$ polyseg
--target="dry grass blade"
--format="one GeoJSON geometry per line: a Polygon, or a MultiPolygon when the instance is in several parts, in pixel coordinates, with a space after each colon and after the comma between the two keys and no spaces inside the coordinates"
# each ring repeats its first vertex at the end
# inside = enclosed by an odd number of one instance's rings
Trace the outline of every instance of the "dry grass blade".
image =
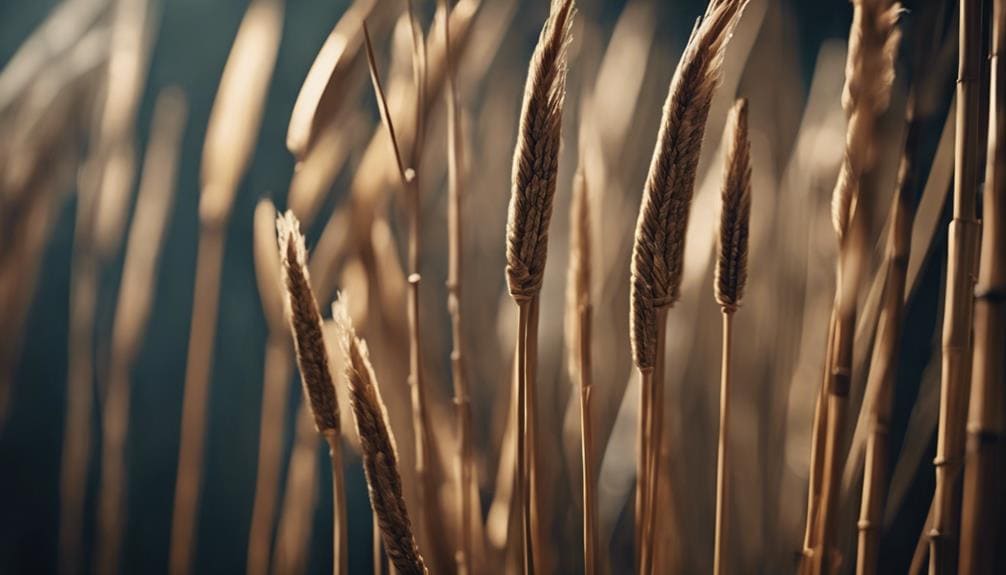
{"type": "Polygon", "coordinates": [[[320,313],[311,287],[306,265],[307,255],[303,236],[300,232],[299,223],[290,211],[276,220],[283,283],[286,290],[290,327],[292,333],[305,396],[308,400],[317,430],[328,443],[332,465],[334,538],[333,545],[333,572],[341,575],[348,572],[348,550],[346,526],[345,490],[343,480],[339,412],[338,402],[324,340],[320,313]]]}
{"type": "Polygon", "coordinates": [[[1006,429],[1006,335],[1006,115],[1006,62],[1002,53],[1006,43],[1006,2],[996,0],[994,4],[991,69],[990,121],[979,274],[976,287],[973,362],[965,471],[959,573],[966,575],[995,572],[1006,565],[1006,552],[1001,548],[1002,529],[1006,528],[1006,499],[1002,496],[1006,429]]]}
{"type": "Polygon", "coordinates": [[[311,66],[295,102],[287,132],[286,144],[291,153],[300,160],[306,159],[325,130],[329,127],[344,105],[349,77],[354,73],[362,45],[361,26],[375,8],[377,0],[358,0],[351,5],[342,16],[326,40],[311,66]]]}
{"type": "Polygon", "coordinates": [[[867,200],[860,201],[861,188],[876,162],[876,125],[878,117],[888,107],[894,74],[893,63],[901,37],[897,25],[901,9],[897,3],[889,5],[883,0],[861,0],[855,2],[846,65],[846,80],[841,102],[848,118],[844,158],[832,198],[832,219],[839,244],[837,289],[832,314],[825,378],[826,403],[822,403],[825,424],[815,430],[823,433],[823,458],[819,458],[821,493],[816,517],[808,516],[808,524],[815,523],[812,536],[807,538],[813,548],[813,568],[815,573],[831,573],[836,565],[833,554],[835,518],[841,481],[846,414],[851,378],[857,300],[860,280],[868,255],[864,236],[868,214],[863,213],[870,204],[867,200]]]}
{"type": "Polygon", "coordinates": [[[506,268],[509,291],[518,307],[516,399],[517,403],[517,487],[515,499],[521,510],[524,569],[531,574],[535,571],[536,549],[540,544],[533,521],[537,516],[532,502],[537,490],[533,484],[536,454],[534,431],[536,424],[534,367],[537,362],[537,296],[541,289],[547,253],[548,233],[557,178],[562,114],[565,98],[567,62],[566,56],[575,9],[573,0],[556,0],[551,3],[549,16],[544,25],[530,62],[522,104],[517,143],[514,153],[506,235],[506,268]]]}
{"type": "Polygon", "coordinates": [[[648,438],[660,438],[661,410],[653,407],[662,405],[662,375],[658,365],[662,362],[665,312],[678,300],[682,277],[685,236],[704,130],[714,91],[720,81],[725,48],[746,3],[742,0],[710,3],[706,13],[695,28],[682,56],[671,82],[638,216],[633,247],[630,302],[630,331],[633,361],[643,376],[637,474],[636,507],[637,561],[639,568],[646,572],[649,546],[645,541],[656,528],[646,527],[651,521],[650,491],[657,482],[649,478],[656,473],[656,454],[660,448],[648,438]]]}
{"type": "Polygon", "coordinates": [[[164,234],[170,217],[182,135],[187,114],[185,95],[178,88],[168,88],[157,98],[151,130],[152,134],[144,164],[135,213],[130,229],[112,337],[112,347],[107,388],[103,409],[102,468],[98,508],[98,524],[99,532],[96,571],[113,575],[119,572],[119,562],[126,518],[125,511],[126,477],[125,453],[130,409],[130,371],[139,351],[155,292],[157,270],[164,234]]]}
{"type": "Polygon", "coordinates": [[[448,252],[447,306],[451,318],[452,338],[451,367],[453,384],[457,437],[456,463],[458,479],[457,490],[457,521],[459,533],[456,555],[458,575],[467,575],[472,569],[472,484],[474,471],[471,432],[471,399],[469,393],[463,346],[462,301],[463,191],[462,187],[463,175],[462,139],[458,117],[459,98],[455,81],[456,72],[450,32],[450,0],[442,0],[439,4],[443,19],[444,49],[447,72],[445,94],[447,115],[448,207],[448,252]]]}
{"type": "Polygon", "coordinates": [[[186,575],[191,569],[201,480],[208,393],[212,364],[226,226],[238,187],[251,158],[280,41],[283,18],[283,0],[253,0],[240,26],[225,68],[209,120],[201,167],[201,193],[199,207],[200,233],[196,267],[195,284],[183,396],[181,435],[172,525],[169,571],[172,575],[186,575]]]}
{"type": "Polygon", "coordinates": [[[716,513],[714,547],[714,574],[718,575],[726,572],[727,550],[728,467],[727,448],[729,437],[729,407],[731,375],[730,360],[733,315],[741,304],[747,277],[747,264],[749,225],[751,204],[751,176],[750,143],[748,137],[747,100],[741,98],[730,111],[726,141],[725,174],[718,241],[718,257],[715,275],[715,296],[723,315],[723,342],[720,399],[720,415],[718,449],[716,513]]]}
{"type": "Polygon", "coordinates": [[[359,436],[372,508],[377,515],[387,554],[399,572],[405,575],[423,575],[428,571],[414,539],[411,521],[403,498],[401,478],[397,465],[397,452],[393,435],[387,423],[387,416],[365,343],[357,337],[343,300],[339,300],[333,306],[333,316],[340,330],[340,344],[346,359],[346,374],[350,389],[351,403],[359,436]]]}
{"type": "Polygon", "coordinates": [[[959,2],[960,20],[959,62],[957,88],[957,126],[955,158],[953,219],[950,223],[942,337],[942,356],[940,410],[935,469],[936,485],[933,497],[933,521],[930,536],[930,573],[937,575],[954,572],[957,565],[957,529],[960,524],[960,499],[955,478],[959,477],[964,452],[968,397],[970,393],[974,299],[974,281],[981,225],[977,220],[976,200],[981,178],[981,120],[983,106],[980,81],[983,65],[983,3],[975,0],[963,0],[959,2]]]}

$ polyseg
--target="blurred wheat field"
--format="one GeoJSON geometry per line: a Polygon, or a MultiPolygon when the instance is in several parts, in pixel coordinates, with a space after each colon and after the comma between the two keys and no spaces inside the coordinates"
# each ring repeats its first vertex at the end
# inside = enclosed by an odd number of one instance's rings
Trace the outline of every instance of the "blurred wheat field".
{"type": "Polygon", "coordinates": [[[1004,109],[999,52],[1006,30],[1006,0],[798,1],[401,0],[196,2],[187,0],[10,0],[0,12],[0,573],[588,573],[1000,573],[1006,570],[1006,504],[1003,500],[1006,412],[1004,109]]]}

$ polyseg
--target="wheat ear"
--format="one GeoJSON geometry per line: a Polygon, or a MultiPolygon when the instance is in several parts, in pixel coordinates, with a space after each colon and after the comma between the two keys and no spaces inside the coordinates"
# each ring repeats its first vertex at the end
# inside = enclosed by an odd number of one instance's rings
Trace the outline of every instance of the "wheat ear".
{"type": "Polygon", "coordinates": [[[656,465],[662,419],[662,375],[664,326],[667,310],[679,299],[685,236],[701,145],[712,97],[721,77],[725,48],[746,3],[742,0],[721,2],[712,2],[693,32],[671,81],[637,222],[633,249],[630,300],[630,329],[633,359],[642,376],[636,498],[636,548],[637,564],[642,572],[647,573],[651,535],[656,529],[650,512],[654,504],[651,495],[656,484],[656,465]]]}
{"type": "Polygon", "coordinates": [[[728,468],[727,446],[729,438],[729,404],[731,380],[732,319],[742,301],[747,277],[747,264],[749,225],[751,205],[751,175],[750,144],[748,134],[748,105],[746,99],[739,99],[731,110],[725,140],[727,144],[721,214],[718,241],[718,258],[715,273],[715,299],[721,307],[723,318],[723,341],[720,398],[720,421],[717,460],[717,490],[714,547],[714,575],[726,573],[728,468]]]}
{"type": "Polygon", "coordinates": [[[357,337],[344,303],[340,298],[333,306],[333,315],[339,330],[341,348],[346,358],[346,375],[350,389],[350,400],[357,426],[372,508],[377,516],[385,548],[389,558],[399,572],[405,575],[423,575],[428,571],[417,546],[402,492],[402,481],[398,469],[397,449],[365,342],[357,337]]]}
{"type": "Polygon", "coordinates": [[[551,3],[549,16],[544,25],[530,63],[522,104],[517,143],[513,159],[512,186],[506,234],[506,269],[509,292],[518,306],[517,365],[516,393],[517,403],[517,481],[516,500],[521,510],[524,569],[534,573],[538,538],[533,523],[540,512],[531,502],[538,489],[533,488],[535,463],[535,376],[537,328],[537,302],[543,279],[547,252],[548,232],[556,184],[567,66],[567,51],[575,9],[573,0],[556,0],[551,3]]]}

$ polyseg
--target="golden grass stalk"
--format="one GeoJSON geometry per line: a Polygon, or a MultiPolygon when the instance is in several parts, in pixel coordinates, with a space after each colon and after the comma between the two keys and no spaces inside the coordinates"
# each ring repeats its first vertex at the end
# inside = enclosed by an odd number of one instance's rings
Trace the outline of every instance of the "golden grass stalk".
{"type": "Polygon", "coordinates": [[[276,223],[283,281],[289,312],[289,321],[305,396],[311,409],[317,431],[328,444],[332,470],[333,486],[333,574],[344,575],[348,572],[348,553],[345,490],[342,469],[342,456],[338,402],[324,340],[320,313],[312,290],[306,264],[308,256],[296,217],[289,210],[283,217],[277,218],[276,223]]]}
{"type": "Polygon", "coordinates": [[[519,133],[513,161],[512,192],[508,210],[506,268],[509,291],[518,308],[518,327],[516,350],[518,376],[516,380],[517,416],[517,488],[514,496],[521,512],[524,571],[534,573],[536,560],[536,549],[540,544],[533,525],[534,514],[533,497],[537,490],[532,485],[536,454],[534,435],[536,416],[534,396],[536,383],[535,368],[537,353],[537,308],[547,255],[548,231],[556,185],[567,66],[567,51],[575,9],[573,0],[554,0],[531,59],[521,110],[519,133]]]}
{"type": "Polygon", "coordinates": [[[384,405],[365,342],[357,337],[344,302],[341,298],[333,307],[333,314],[340,333],[340,344],[346,359],[346,375],[350,388],[350,399],[360,440],[371,505],[378,519],[386,551],[390,560],[402,575],[423,575],[428,571],[414,539],[412,526],[402,493],[402,484],[397,465],[397,450],[384,405]]]}
{"type": "Polygon", "coordinates": [[[102,467],[98,504],[98,536],[96,572],[110,574],[118,573],[126,515],[125,511],[126,477],[125,453],[130,409],[130,372],[141,345],[155,292],[157,269],[165,230],[171,215],[181,138],[184,130],[187,108],[185,95],[177,88],[167,88],[158,97],[152,122],[151,137],[146,155],[132,224],[130,229],[113,331],[107,391],[103,404],[102,467]]]}
{"type": "Polygon", "coordinates": [[[463,161],[458,113],[459,99],[455,78],[455,64],[452,51],[450,29],[450,0],[442,0],[440,4],[443,21],[444,46],[446,65],[446,80],[445,93],[447,116],[448,203],[447,211],[448,233],[448,254],[447,305],[451,320],[452,338],[451,367],[454,397],[457,439],[456,465],[457,469],[457,523],[459,533],[455,557],[458,575],[466,575],[472,570],[472,503],[473,459],[471,435],[471,401],[465,368],[461,309],[462,295],[463,198],[462,177],[463,161]]]}
{"type": "Polygon", "coordinates": [[[579,166],[574,176],[570,212],[570,257],[567,278],[567,331],[566,336],[569,341],[570,376],[578,383],[580,399],[580,424],[581,438],[584,574],[592,575],[597,571],[596,494],[594,475],[591,398],[592,387],[591,336],[592,310],[591,285],[592,230],[591,221],[591,207],[582,156],[579,166]]]}
{"type": "Polygon", "coordinates": [[[887,499],[889,475],[889,428],[893,405],[895,380],[904,312],[904,298],[913,224],[916,210],[915,191],[918,185],[917,146],[921,123],[915,116],[916,98],[913,94],[908,102],[905,145],[899,168],[897,183],[890,210],[888,234],[886,240],[884,269],[886,274],[882,305],[873,352],[870,379],[876,378],[876,394],[870,407],[860,515],[858,524],[859,534],[856,572],[860,575],[876,574],[882,521],[887,499]]]}
{"type": "Polygon", "coordinates": [[[641,573],[648,573],[655,517],[651,517],[655,503],[651,497],[656,483],[660,432],[662,428],[663,352],[666,312],[678,299],[682,273],[685,234],[704,130],[713,94],[720,80],[725,47],[746,3],[742,0],[710,3],[705,15],[694,30],[671,81],[637,222],[633,249],[630,304],[630,326],[633,360],[642,377],[636,495],[636,563],[641,573]]]}
{"type": "Polygon", "coordinates": [[[347,97],[347,83],[355,71],[360,60],[363,38],[360,31],[362,23],[369,17],[377,4],[376,0],[357,0],[345,11],[327,38],[311,66],[294,104],[287,133],[287,148],[300,161],[305,160],[318,141],[340,112],[347,97]]]}
{"type": "Polygon", "coordinates": [[[249,534],[246,568],[249,575],[266,575],[270,564],[271,545],[278,493],[282,451],[282,440],[287,402],[287,384],[292,372],[287,322],[283,313],[282,275],[275,228],[277,213],[271,201],[263,198],[256,207],[253,225],[253,253],[258,289],[269,333],[265,349],[256,485],[249,534]]]}
{"type": "Polygon", "coordinates": [[[319,437],[314,427],[313,416],[305,398],[298,409],[296,417],[296,432],[286,480],[273,557],[271,572],[293,575],[299,575],[305,572],[307,566],[311,536],[314,520],[314,509],[317,499],[317,453],[319,437]]]}
{"type": "Polygon", "coordinates": [[[817,429],[825,433],[820,485],[821,489],[812,544],[812,566],[815,573],[831,573],[836,566],[833,550],[834,524],[841,482],[846,414],[851,376],[857,300],[860,278],[868,255],[864,236],[867,217],[860,213],[870,205],[869,201],[860,201],[860,191],[866,176],[875,164],[875,137],[877,118],[888,106],[894,74],[893,62],[900,39],[897,23],[901,7],[878,0],[859,0],[854,2],[854,14],[851,28],[842,103],[848,119],[844,159],[832,198],[832,218],[839,244],[837,289],[833,308],[829,350],[826,359],[825,383],[827,398],[825,424],[817,429]]]}
{"type": "Polygon", "coordinates": [[[957,565],[957,528],[960,524],[960,497],[957,485],[965,447],[965,432],[971,372],[974,299],[974,278],[981,224],[976,220],[976,197],[981,177],[980,155],[982,151],[980,139],[981,95],[979,78],[983,64],[982,41],[982,3],[975,0],[961,0],[960,5],[960,30],[957,93],[957,131],[955,156],[953,218],[949,226],[948,252],[942,337],[942,357],[940,411],[935,466],[936,485],[933,498],[933,523],[930,533],[930,574],[952,573],[957,565]]]}
{"type": "Polygon", "coordinates": [[[747,275],[748,238],[751,203],[751,175],[750,144],[748,136],[747,99],[739,99],[731,110],[726,134],[725,176],[722,194],[722,204],[718,243],[718,258],[715,273],[715,296],[723,315],[723,340],[720,403],[720,422],[717,461],[717,487],[714,550],[714,575],[721,575],[726,572],[728,467],[727,448],[729,437],[729,402],[731,378],[730,362],[732,319],[743,298],[747,275]]]}
{"type": "MultiPolygon", "coordinates": [[[[421,202],[418,178],[414,167],[406,169],[378,71],[368,30],[365,22],[363,27],[366,52],[372,81],[382,121],[387,130],[402,186],[405,193],[409,223],[408,250],[408,290],[407,313],[409,329],[409,361],[410,369],[408,378],[411,394],[413,428],[416,456],[415,462],[420,508],[418,532],[424,533],[422,523],[436,524],[436,517],[439,512],[435,504],[438,486],[434,474],[438,471],[430,468],[432,443],[427,418],[428,410],[423,372],[419,295],[420,281],[421,227],[421,202]]],[[[416,47],[422,41],[415,38],[416,24],[409,5],[414,47],[413,56],[417,85],[417,125],[422,116],[421,94],[424,84],[421,64],[415,63],[421,58],[416,47]]],[[[418,153],[413,153],[413,160],[418,159],[418,153]]],[[[417,136],[413,141],[420,141],[417,136]]]]}
{"type": "Polygon", "coordinates": [[[238,187],[252,156],[281,35],[283,16],[283,0],[254,0],[249,7],[236,36],[210,116],[203,153],[201,180],[202,191],[199,206],[200,232],[182,411],[181,436],[169,559],[169,572],[173,575],[186,575],[191,568],[198,511],[206,427],[208,390],[211,373],[226,226],[238,187]]]}
{"type": "Polygon", "coordinates": [[[1006,553],[997,542],[996,533],[1005,527],[1006,501],[1003,496],[1003,471],[1006,464],[1004,437],[1006,433],[1006,335],[1006,115],[1006,67],[1001,51],[1006,47],[1006,1],[996,0],[993,6],[990,114],[989,136],[984,198],[980,263],[976,291],[972,375],[965,464],[959,571],[960,575],[975,575],[994,572],[1005,564],[1006,553]]]}

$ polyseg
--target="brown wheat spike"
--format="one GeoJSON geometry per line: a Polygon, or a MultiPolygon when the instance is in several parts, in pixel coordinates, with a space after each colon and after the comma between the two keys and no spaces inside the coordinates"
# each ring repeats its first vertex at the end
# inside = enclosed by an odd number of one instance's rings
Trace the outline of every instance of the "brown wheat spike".
{"type": "Polygon", "coordinates": [[[703,18],[697,23],[671,81],[644,192],[636,227],[631,268],[630,303],[630,337],[634,363],[642,374],[636,500],[637,563],[642,572],[647,572],[648,551],[653,546],[643,541],[652,539],[653,525],[651,492],[656,484],[656,455],[659,451],[662,410],[654,408],[662,405],[662,377],[664,326],[667,311],[678,299],[683,270],[684,245],[689,213],[702,141],[713,94],[721,78],[725,48],[746,4],[746,0],[726,0],[710,3],[703,18]],[[650,437],[657,439],[656,445],[651,445],[650,437]]]}
{"type": "Polygon", "coordinates": [[[737,311],[743,297],[747,274],[749,220],[751,205],[751,178],[750,145],[748,134],[748,105],[746,99],[739,99],[731,110],[728,124],[730,132],[727,136],[726,171],[722,193],[722,207],[718,248],[718,261],[715,273],[715,294],[717,303],[727,312],[737,311]]]}
{"type": "Polygon", "coordinates": [[[333,572],[339,575],[348,573],[348,546],[345,507],[345,489],[343,480],[339,414],[338,402],[323,334],[321,316],[312,290],[306,265],[307,255],[303,236],[300,232],[299,223],[290,210],[283,217],[277,218],[277,230],[283,283],[286,289],[289,322],[294,338],[294,345],[304,390],[318,431],[328,443],[332,469],[333,491],[333,572]]]}
{"type": "Polygon", "coordinates": [[[298,222],[292,212],[288,211],[276,220],[282,273],[290,310],[289,320],[294,337],[295,348],[305,393],[310,403],[317,430],[322,434],[339,431],[339,413],[336,393],[329,369],[329,361],[324,344],[320,314],[309,284],[309,278],[306,266],[306,251],[298,222]]]}
{"type": "Polygon", "coordinates": [[[398,470],[397,449],[365,342],[357,337],[344,301],[341,297],[333,306],[333,314],[340,336],[340,345],[345,356],[346,374],[350,390],[350,401],[356,422],[372,508],[377,516],[387,554],[399,572],[406,575],[420,575],[428,572],[412,531],[412,526],[402,493],[402,481],[398,470]]]}
{"type": "Polygon", "coordinates": [[[528,301],[541,289],[547,251],[548,230],[556,184],[567,66],[566,54],[575,10],[572,0],[554,0],[532,57],[524,94],[520,119],[520,130],[513,160],[512,193],[508,211],[507,238],[507,278],[510,292],[516,301],[528,301]]]}
{"type": "Polygon", "coordinates": [[[686,229],[704,130],[713,94],[721,77],[725,47],[746,2],[742,0],[726,0],[712,3],[692,34],[672,79],[638,217],[633,251],[630,320],[634,363],[642,370],[652,369],[656,358],[657,310],[672,306],[679,296],[686,229]]]}
{"type": "Polygon", "coordinates": [[[719,575],[727,571],[727,527],[729,460],[727,456],[730,410],[732,327],[733,315],[741,304],[747,277],[747,260],[750,210],[751,206],[751,175],[750,144],[748,136],[748,108],[746,99],[739,99],[730,111],[726,137],[725,175],[722,196],[722,206],[718,244],[718,260],[715,272],[715,297],[722,309],[723,335],[720,399],[720,421],[717,460],[717,479],[713,574],[719,575]]]}

